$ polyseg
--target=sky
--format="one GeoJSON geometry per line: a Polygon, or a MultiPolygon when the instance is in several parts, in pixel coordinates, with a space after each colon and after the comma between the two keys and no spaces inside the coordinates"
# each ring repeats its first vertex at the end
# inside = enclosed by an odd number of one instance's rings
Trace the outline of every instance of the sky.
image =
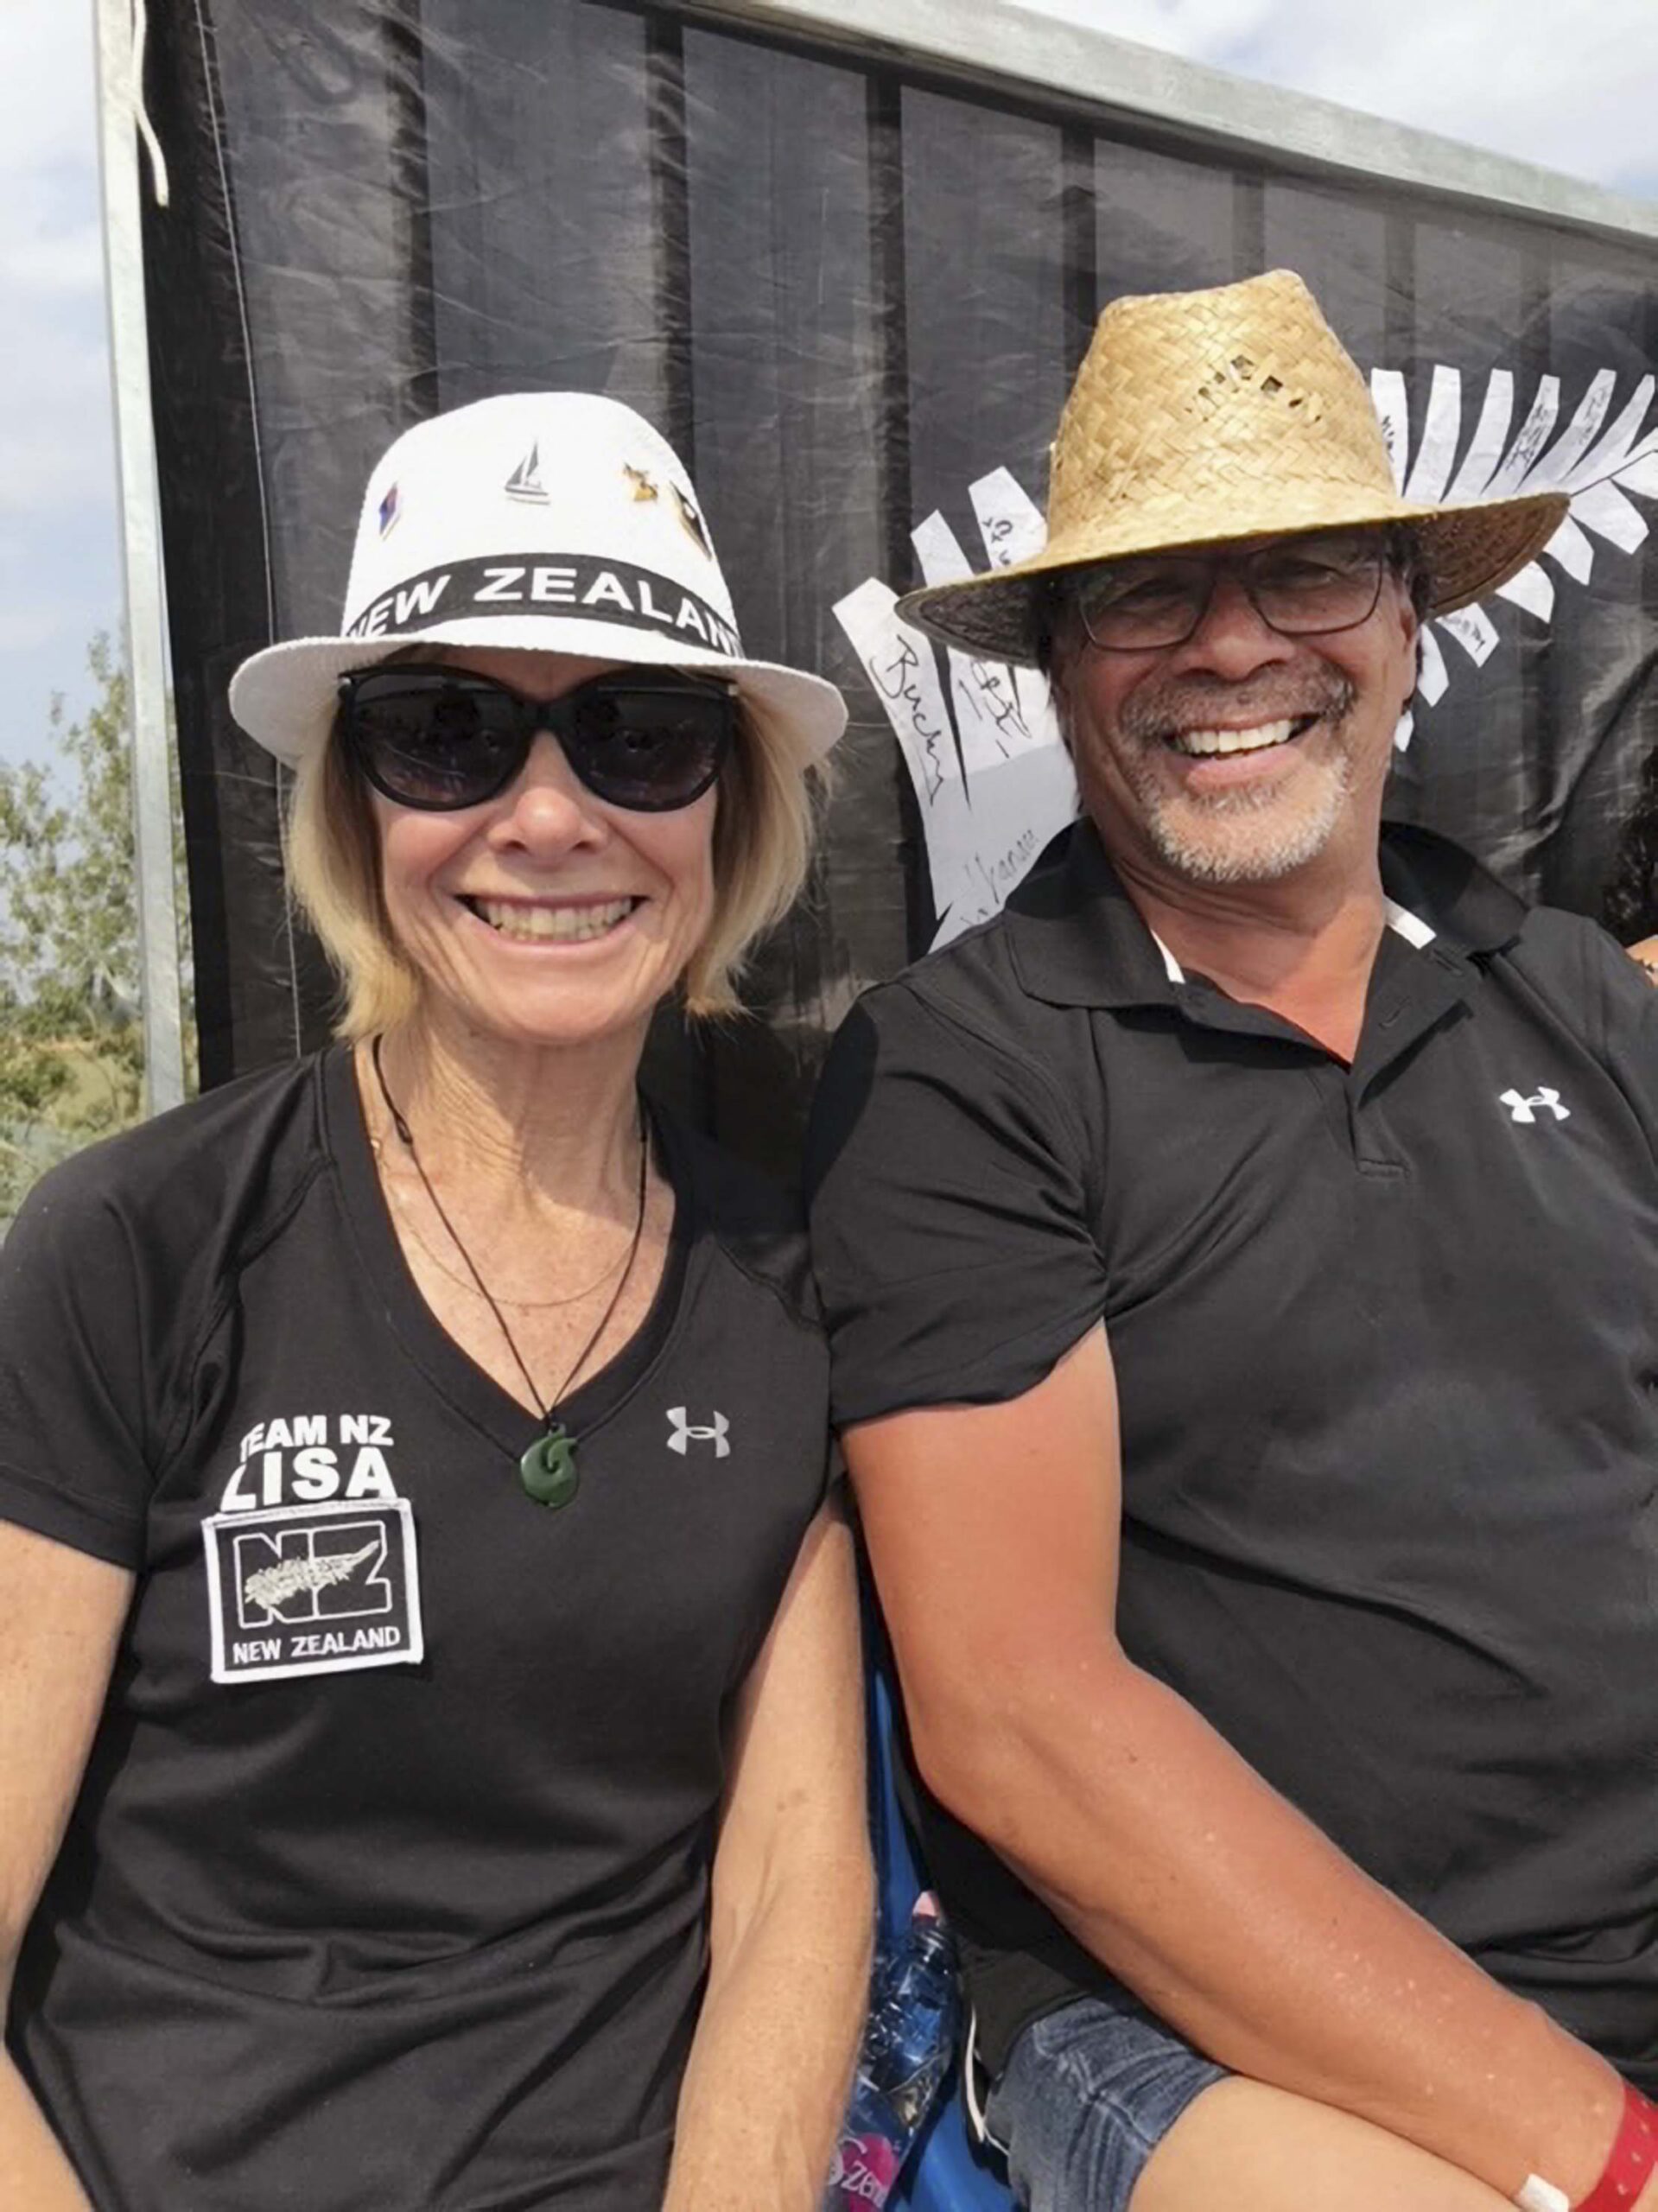
{"type": "MultiPolygon", "coordinates": [[[[48,756],[49,702],[61,693],[73,714],[86,699],[86,646],[95,631],[118,629],[120,594],[112,429],[104,319],[91,0],[0,0],[0,762],[48,756]]],[[[1238,73],[1341,102],[1658,201],[1658,0],[1388,0],[1363,8],[1318,0],[1041,0],[1041,11],[1238,73]]]]}

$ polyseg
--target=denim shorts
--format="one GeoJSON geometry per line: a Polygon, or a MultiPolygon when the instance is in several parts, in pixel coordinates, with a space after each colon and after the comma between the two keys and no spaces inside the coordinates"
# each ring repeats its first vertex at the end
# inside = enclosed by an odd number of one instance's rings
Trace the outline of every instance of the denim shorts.
{"type": "Polygon", "coordinates": [[[1225,2070],[1201,2056],[1119,1985],[1071,2004],[1032,2022],[1018,2037],[985,2113],[990,2135],[1007,2148],[1010,2177],[1020,2203],[1032,2212],[1128,2212],[1132,2193],[1153,2152],[1198,2093],[1226,2077],[1225,2070]]]}

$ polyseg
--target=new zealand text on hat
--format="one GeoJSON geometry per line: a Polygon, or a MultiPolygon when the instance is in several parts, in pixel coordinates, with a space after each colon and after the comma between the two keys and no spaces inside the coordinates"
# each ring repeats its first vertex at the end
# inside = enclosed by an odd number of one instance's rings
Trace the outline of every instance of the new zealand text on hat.
{"type": "Polygon", "coordinates": [[[249,658],[230,684],[232,713],[254,739],[290,764],[324,744],[334,718],[338,677],[412,645],[539,649],[635,664],[717,671],[796,734],[807,759],[825,754],[844,729],[845,707],[836,687],[818,677],[745,657],[732,601],[692,485],[670,447],[641,416],[619,402],[588,393],[530,393],[491,397],[422,422],[395,441],[371,474],[359,523],[340,636],[278,643],[249,658]]]}
{"type": "Polygon", "coordinates": [[[978,579],[916,591],[899,602],[900,615],[945,642],[998,660],[1027,663],[1035,659],[1045,585],[1058,570],[1137,555],[1334,527],[1407,524],[1417,537],[1431,583],[1430,612],[1446,613],[1502,583],[1540,551],[1563,520],[1569,501],[1560,493],[1440,506],[1410,502],[1398,493],[1369,388],[1299,276],[1281,270],[1218,289],[1121,298],[1105,308],[1064,412],[1052,453],[1046,544],[1039,555],[978,579]]]}

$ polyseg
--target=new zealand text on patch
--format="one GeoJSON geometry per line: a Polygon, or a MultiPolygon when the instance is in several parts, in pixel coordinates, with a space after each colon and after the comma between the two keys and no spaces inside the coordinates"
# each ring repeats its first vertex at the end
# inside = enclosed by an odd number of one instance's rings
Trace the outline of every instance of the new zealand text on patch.
{"type": "Polygon", "coordinates": [[[423,1649],[414,1524],[406,1500],[341,1502],[218,1513],[204,1522],[213,1681],[235,1682],[419,1662],[423,1649]]]}

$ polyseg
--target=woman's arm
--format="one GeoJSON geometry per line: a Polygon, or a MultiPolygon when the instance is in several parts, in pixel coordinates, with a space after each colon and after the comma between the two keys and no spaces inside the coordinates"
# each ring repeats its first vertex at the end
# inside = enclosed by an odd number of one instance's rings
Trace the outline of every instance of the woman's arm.
{"type": "MultiPolygon", "coordinates": [[[[108,1683],[114,1650],[133,1587],[131,1573],[9,1523],[0,1523],[0,2018],[9,2003],[18,1948],[60,1842],[77,1792],[108,1683]]],[[[91,2212],[87,2197],[9,2055],[0,2052],[0,2203],[40,2212],[91,2212]]]]}
{"type": "Polygon", "coordinates": [[[825,2184],[866,2003],[873,1908],[863,1783],[863,1719],[853,1545],[842,1512],[825,1507],[809,1529],[770,1634],[743,1689],[730,1781],[713,1872],[710,1977],[679,2101],[677,2139],[664,2212],[815,2212],[825,2184]]]}

